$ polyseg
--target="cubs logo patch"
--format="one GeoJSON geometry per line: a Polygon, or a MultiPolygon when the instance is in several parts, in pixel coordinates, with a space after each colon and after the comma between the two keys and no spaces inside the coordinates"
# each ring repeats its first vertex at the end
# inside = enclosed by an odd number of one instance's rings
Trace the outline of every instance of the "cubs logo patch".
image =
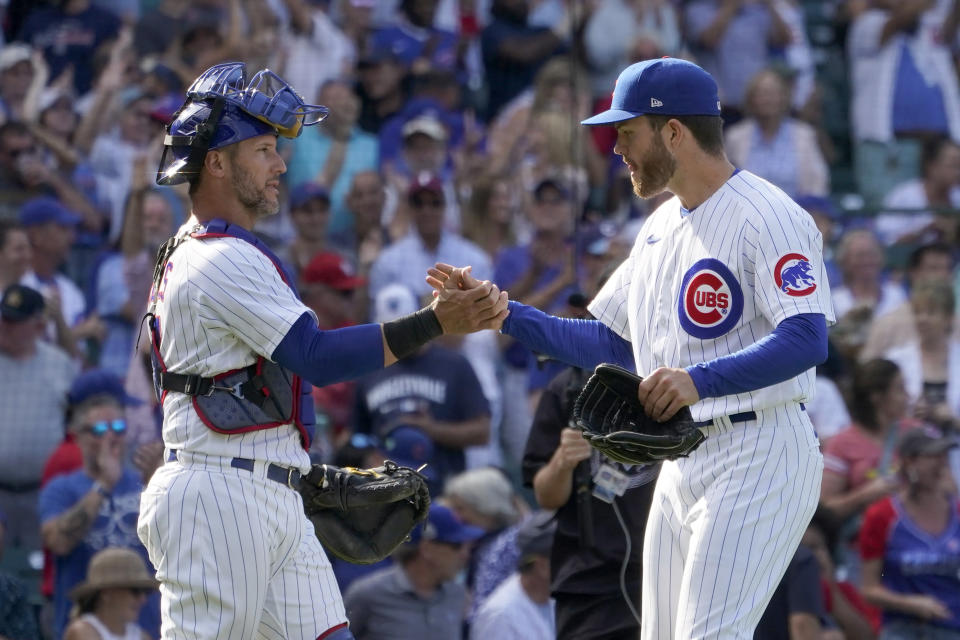
{"type": "Polygon", "coordinates": [[[706,258],[698,261],[691,266],[684,275],[678,298],[678,315],[681,326],[688,334],[701,339],[712,339],[723,335],[731,330],[739,320],[743,312],[744,300],[740,285],[728,267],[718,259],[706,258]]]}
{"type": "Polygon", "coordinates": [[[775,282],[780,291],[794,297],[806,296],[814,292],[817,288],[816,280],[812,272],[812,267],[807,257],[798,253],[788,253],[779,259],[773,271],[775,282]]]}

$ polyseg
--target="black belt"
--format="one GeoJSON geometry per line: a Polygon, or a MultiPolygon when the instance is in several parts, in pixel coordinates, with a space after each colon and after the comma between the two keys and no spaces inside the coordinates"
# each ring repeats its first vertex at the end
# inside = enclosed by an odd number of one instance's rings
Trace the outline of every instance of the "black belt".
{"type": "MultiPolygon", "coordinates": [[[[273,463],[269,463],[267,469],[267,478],[274,481],[299,491],[301,483],[302,474],[297,469],[285,467],[273,463]]],[[[244,458],[236,457],[231,459],[230,466],[236,468],[251,472],[253,472],[255,464],[255,460],[244,458]]],[[[175,461],[177,450],[171,449],[167,461],[175,461]]]]}
{"type": "MultiPolygon", "coordinates": [[[[745,422],[757,419],[757,414],[753,410],[729,415],[727,417],[731,423],[736,423],[745,422]]],[[[718,418],[716,418],[709,420],[695,423],[696,428],[702,428],[712,426],[718,418]]],[[[801,411],[805,411],[805,404],[801,403],[800,404],[801,411]]]]}
{"type": "Polygon", "coordinates": [[[207,396],[212,395],[214,391],[226,391],[238,398],[243,398],[253,403],[258,407],[262,407],[267,396],[262,390],[266,385],[264,378],[255,372],[255,365],[251,365],[248,369],[248,377],[246,381],[227,386],[217,386],[217,381],[213,378],[208,378],[193,374],[181,374],[164,371],[159,373],[159,387],[164,390],[182,393],[191,396],[207,396]]]}

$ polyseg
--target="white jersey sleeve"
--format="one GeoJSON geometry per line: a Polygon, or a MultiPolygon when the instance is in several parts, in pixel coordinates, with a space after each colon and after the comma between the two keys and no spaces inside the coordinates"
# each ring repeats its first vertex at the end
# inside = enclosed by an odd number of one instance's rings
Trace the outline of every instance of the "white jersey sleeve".
{"type": "MultiPolygon", "coordinates": [[[[588,309],[593,316],[623,338],[629,341],[632,339],[629,323],[630,319],[630,309],[628,303],[628,297],[637,269],[637,256],[642,246],[639,240],[635,240],[628,257],[624,259],[607,280],[604,285],[589,304],[588,309]]],[[[637,235],[637,239],[645,237],[652,216],[650,215],[641,227],[637,235]]]]}
{"type": "Polygon", "coordinates": [[[291,288],[283,281],[274,265],[264,254],[248,243],[238,239],[225,238],[213,240],[194,240],[202,245],[190,254],[187,277],[198,318],[207,331],[209,342],[231,335],[244,344],[252,351],[269,358],[296,320],[305,312],[311,312],[296,296],[291,288]]]}
{"type": "Polygon", "coordinates": [[[753,285],[756,310],[776,326],[789,316],[808,313],[823,314],[829,323],[835,322],[830,291],[822,253],[822,237],[811,216],[781,192],[762,188],[755,178],[737,181],[731,188],[743,190],[746,201],[754,204],[752,212],[746,212],[744,230],[741,247],[745,272],[754,271],[753,285]]]}

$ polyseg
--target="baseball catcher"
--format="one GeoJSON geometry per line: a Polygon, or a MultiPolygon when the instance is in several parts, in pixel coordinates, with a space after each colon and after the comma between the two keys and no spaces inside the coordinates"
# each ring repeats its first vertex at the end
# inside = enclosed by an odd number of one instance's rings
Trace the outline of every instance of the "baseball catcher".
{"type": "Polygon", "coordinates": [[[306,515],[313,522],[316,535],[327,550],[342,559],[357,564],[370,564],[380,561],[395,550],[428,515],[430,498],[425,477],[417,471],[387,460],[382,467],[364,470],[347,467],[341,468],[328,465],[314,465],[310,473],[302,477],[299,489],[302,496],[306,515]]]}
{"type": "Polygon", "coordinates": [[[705,437],[692,418],[689,408],[684,407],[667,421],[659,422],[649,417],[638,399],[638,389],[642,378],[616,365],[603,363],[598,365],[580,393],[574,405],[574,417],[576,425],[583,430],[583,437],[595,448],[612,460],[628,464],[648,464],[687,456],[701,444],[705,437]]]}

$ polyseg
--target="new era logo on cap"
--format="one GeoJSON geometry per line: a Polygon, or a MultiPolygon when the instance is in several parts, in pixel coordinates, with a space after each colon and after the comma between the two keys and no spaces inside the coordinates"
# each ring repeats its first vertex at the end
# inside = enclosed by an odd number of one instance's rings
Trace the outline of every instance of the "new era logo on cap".
{"type": "Polygon", "coordinates": [[[651,98],[650,103],[651,107],[657,108],[658,107],[662,107],[664,103],[660,100],[656,98],[651,98]]]}

